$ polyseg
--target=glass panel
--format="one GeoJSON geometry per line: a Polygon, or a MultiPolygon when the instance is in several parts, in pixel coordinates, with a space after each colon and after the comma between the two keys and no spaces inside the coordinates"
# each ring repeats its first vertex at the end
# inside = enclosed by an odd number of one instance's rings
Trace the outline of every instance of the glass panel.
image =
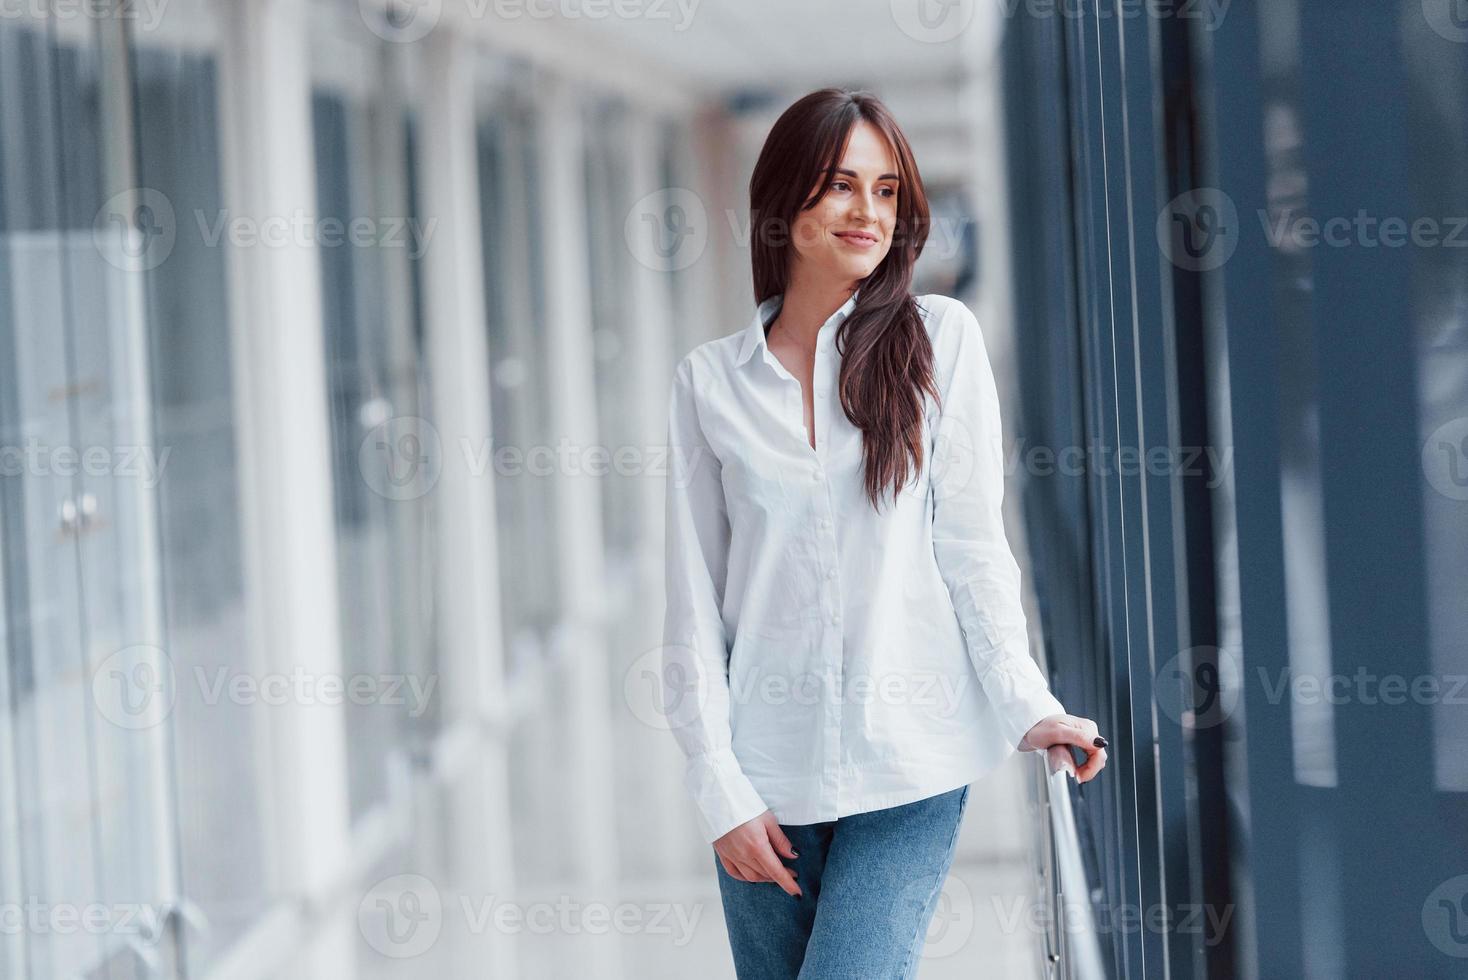
{"type": "MultiPolygon", "coordinates": [[[[394,508],[395,559],[406,582],[396,593],[402,607],[397,621],[405,637],[399,647],[406,652],[407,668],[423,679],[440,678],[441,652],[434,627],[439,517],[434,494],[429,493],[394,508]]],[[[423,256],[429,246],[431,220],[422,214],[417,169],[417,115],[411,108],[404,113],[403,148],[406,201],[410,223],[422,228],[423,245],[409,250],[403,264],[407,277],[407,322],[412,332],[393,331],[389,381],[399,414],[429,419],[433,418],[422,299],[423,256]]],[[[433,695],[410,726],[415,744],[425,748],[442,728],[443,697],[433,695]]]]}
{"type": "Polygon", "coordinates": [[[541,657],[558,616],[558,577],[554,528],[553,474],[546,451],[555,447],[550,428],[548,356],[545,340],[539,191],[533,116],[525,108],[506,103],[478,124],[480,186],[491,380],[491,404],[499,562],[501,570],[501,603],[508,676],[541,657]]]}
{"type": "Polygon", "coordinates": [[[390,679],[396,685],[364,688],[396,692],[391,701],[347,702],[351,808],[355,820],[392,797],[394,777],[407,778],[409,729],[436,698],[425,673],[432,528],[428,525],[430,486],[406,469],[408,482],[389,481],[365,458],[411,463],[412,447],[429,433],[419,420],[427,409],[422,376],[421,334],[410,289],[413,264],[432,230],[422,228],[412,212],[406,167],[409,157],[407,117],[391,101],[320,88],[313,97],[318,203],[322,224],[323,309],[331,409],[344,667],[349,678],[390,679]],[[331,245],[326,229],[370,228],[366,236],[350,235],[331,245]],[[387,457],[372,454],[373,445],[388,444],[387,457]]]}
{"type": "Polygon", "coordinates": [[[179,684],[172,715],[177,763],[179,843],[184,892],[202,913],[187,945],[188,971],[198,973],[260,918],[272,899],[265,848],[264,779],[258,768],[262,718],[257,706],[221,695],[236,678],[259,678],[262,668],[252,660],[244,582],[232,358],[223,223],[239,217],[228,210],[221,183],[217,9],[205,0],[172,3],[158,29],[133,32],[134,121],[140,184],[168,204],[176,234],[164,256],[150,258],[147,279],[147,314],[155,439],[171,451],[158,492],[158,528],[168,653],[179,684]]]}
{"type": "MultiPolygon", "coordinates": [[[[4,767],[14,779],[4,784],[3,893],[7,904],[33,900],[52,907],[96,900],[101,894],[98,839],[93,819],[95,758],[85,733],[94,722],[83,654],[82,616],[75,534],[75,486],[55,450],[73,445],[67,387],[71,374],[67,356],[65,231],[61,205],[66,196],[57,116],[37,108],[56,105],[59,89],[74,91],[76,52],[59,53],[45,21],[4,18],[0,24],[0,196],[0,444],[6,448],[0,478],[0,536],[3,540],[5,651],[4,767]]],[[[96,933],[6,929],[0,935],[7,975],[74,975],[91,966],[102,953],[102,937],[96,933]]]]}
{"type": "Polygon", "coordinates": [[[617,105],[590,103],[586,109],[585,171],[588,267],[590,276],[597,415],[601,443],[610,455],[606,475],[600,478],[606,569],[609,589],[608,608],[625,611],[624,623],[637,611],[630,589],[636,584],[636,560],[639,548],[637,514],[639,475],[618,473],[615,455],[620,447],[638,448],[642,437],[635,411],[637,400],[633,386],[638,375],[632,368],[632,257],[623,237],[623,224],[632,206],[626,151],[618,142],[623,108],[617,105]]]}
{"type": "MultiPolygon", "coordinates": [[[[1468,43],[1468,22],[1423,18],[1404,18],[1408,34],[1403,45],[1413,53],[1404,63],[1414,97],[1406,107],[1414,163],[1411,186],[1413,219],[1422,220],[1422,246],[1414,250],[1413,303],[1417,349],[1419,424],[1422,441],[1424,543],[1432,672],[1440,689],[1412,695],[1431,698],[1435,746],[1433,756],[1435,785],[1443,791],[1468,792],[1468,760],[1461,748],[1468,743],[1468,713],[1463,710],[1464,691],[1455,689],[1466,672],[1464,638],[1468,633],[1468,460],[1468,248],[1468,227],[1468,102],[1468,43]]],[[[1447,19],[1449,4],[1437,7],[1447,19]]]]}
{"type": "Polygon", "coordinates": [[[480,182],[489,343],[493,455],[505,669],[515,706],[528,709],[508,740],[518,881],[538,881],[569,872],[556,841],[565,833],[564,796],[555,780],[545,778],[564,757],[564,726],[543,701],[531,705],[523,700],[556,689],[537,673],[555,648],[553,631],[560,614],[555,497],[555,439],[551,430],[549,357],[545,334],[545,300],[537,131],[530,107],[512,99],[484,108],[478,127],[480,182]]]}
{"type": "MultiPolygon", "coordinates": [[[[1290,675],[1318,680],[1323,691],[1333,670],[1332,660],[1321,470],[1320,412],[1312,306],[1313,275],[1309,249],[1284,236],[1275,255],[1274,301],[1279,323],[1281,507],[1290,675]]],[[[1289,228],[1309,215],[1309,180],[1305,169],[1299,86],[1299,8],[1296,0],[1261,7],[1261,66],[1265,119],[1265,153],[1269,174],[1268,220],[1272,228],[1289,228]]],[[[1321,788],[1337,785],[1334,705],[1325,697],[1293,699],[1291,706],[1294,769],[1297,782],[1321,788]]],[[[1270,677],[1271,685],[1283,679],[1270,677]]]]}
{"type": "Polygon", "coordinates": [[[57,111],[63,168],[63,236],[59,244],[64,263],[73,437],[83,464],[74,478],[86,662],[95,709],[87,734],[93,742],[94,819],[99,847],[99,897],[110,909],[135,911],[141,928],[131,925],[102,933],[107,975],[121,976],[141,968],[161,975],[174,968],[171,941],[160,943],[163,915],[178,893],[169,717],[176,681],[166,652],[158,564],[157,489],[170,453],[153,437],[144,296],[147,262],[163,255],[154,234],[172,234],[167,216],[151,211],[150,195],[133,193],[129,144],[119,129],[128,93],[104,67],[124,61],[123,36],[115,19],[90,23],[58,18],[57,111]]]}
{"type": "MultiPolygon", "coordinates": [[[[646,574],[647,564],[638,560],[645,554],[645,472],[622,472],[621,453],[640,453],[650,441],[646,420],[639,417],[638,371],[633,280],[645,270],[636,267],[623,228],[636,200],[654,188],[633,187],[622,104],[589,100],[584,111],[588,265],[592,311],[595,390],[600,443],[607,455],[604,475],[599,477],[607,590],[606,639],[612,677],[623,678],[641,655],[661,642],[644,612],[660,607],[662,578],[646,574]]],[[[641,761],[662,749],[660,733],[642,724],[629,712],[618,712],[612,737],[625,750],[617,754],[616,820],[624,827],[644,827],[647,801],[659,797],[667,773],[641,761]]],[[[621,846],[620,867],[631,873],[653,873],[665,863],[658,834],[628,833],[617,835],[621,846]]]]}
{"type": "Polygon", "coordinates": [[[719,330],[692,316],[695,305],[695,276],[702,262],[712,262],[712,247],[707,247],[690,264],[684,264],[681,256],[675,251],[690,218],[685,212],[672,207],[677,188],[691,194],[696,184],[693,171],[690,125],[680,121],[666,120],[659,127],[659,150],[660,186],[667,196],[660,218],[663,251],[677,258],[663,274],[670,292],[673,315],[673,351],[679,358],[697,344],[717,334],[719,330]]]}

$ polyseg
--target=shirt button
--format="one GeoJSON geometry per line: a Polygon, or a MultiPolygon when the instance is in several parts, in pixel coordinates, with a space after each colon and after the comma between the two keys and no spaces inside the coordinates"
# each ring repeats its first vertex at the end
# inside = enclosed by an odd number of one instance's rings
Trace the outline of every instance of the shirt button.
{"type": "Polygon", "coordinates": [[[828,529],[830,526],[830,520],[826,518],[822,518],[819,523],[819,526],[823,529],[828,529]]]}
{"type": "Polygon", "coordinates": [[[839,612],[833,612],[831,615],[831,624],[838,624],[840,621],[840,616],[839,612]]]}
{"type": "Polygon", "coordinates": [[[827,573],[827,579],[834,579],[836,576],[836,570],[833,566],[833,568],[829,569],[827,573]]]}
{"type": "Polygon", "coordinates": [[[820,469],[812,470],[812,477],[813,481],[819,482],[822,478],[822,473],[820,469]]]}

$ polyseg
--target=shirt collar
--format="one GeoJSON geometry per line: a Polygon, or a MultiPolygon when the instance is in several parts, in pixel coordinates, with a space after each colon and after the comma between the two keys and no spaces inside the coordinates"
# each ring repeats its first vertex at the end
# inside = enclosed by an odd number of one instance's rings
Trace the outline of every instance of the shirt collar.
{"type": "MultiPolygon", "coordinates": [[[[736,365],[742,365],[759,348],[768,348],[765,332],[765,324],[772,321],[783,301],[783,294],[777,294],[760,303],[753,317],[744,332],[741,346],[736,359],[736,365]]],[[[859,286],[843,305],[829,317],[823,327],[842,320],[851,313],[857,303],[860,292],[859,286]]]]}

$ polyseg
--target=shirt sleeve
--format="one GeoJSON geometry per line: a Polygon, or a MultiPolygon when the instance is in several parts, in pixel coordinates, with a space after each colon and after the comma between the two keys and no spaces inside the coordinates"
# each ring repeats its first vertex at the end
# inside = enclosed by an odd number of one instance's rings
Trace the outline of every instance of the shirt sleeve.
{"type": "Polygon", "coordinates": [[[730,527],[723,490],[720,462],[707,441],[699,421],[689,359],[685,358],[675,371],[669,405],[669,445],[666,499],[666,605],[662,662],[665,718],[687,761],[685,785],[692,796],[703,835],[709,843],[768,809],[732,753],[727,639],[721,611],[729,549],[730,527]]]}
{"type": "Polygon", "coordinates": [[[934,496],[933,545],[938,567],[947,586],[972,663],[1010,744],[1017,748],[1030,727],[1049,715],[1065,713],[1065,709],[1049,690],[1044,675],[1030,655],[1026,619],[1021,605],[1020,572],[1005,535],[1002,512],[1004,473],[1000,408],[994,377],[978,321],[965,304],[954,299],[942,327],[951,332],[942,347],[955,351],[946,383],[940,377],[941,400],[930,472],[934,496]]]}

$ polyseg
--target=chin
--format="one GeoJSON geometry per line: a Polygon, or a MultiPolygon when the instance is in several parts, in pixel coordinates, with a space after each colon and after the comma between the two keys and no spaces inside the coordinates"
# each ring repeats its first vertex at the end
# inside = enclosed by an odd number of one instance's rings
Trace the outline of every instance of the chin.
{"type": "Polygon", "coordinates": [[[859,260],[848,260],[837,265],[840,275],[844,278],[854,278],[858,279],[866,277],[875,269],[877,264],[859,260]]]}

